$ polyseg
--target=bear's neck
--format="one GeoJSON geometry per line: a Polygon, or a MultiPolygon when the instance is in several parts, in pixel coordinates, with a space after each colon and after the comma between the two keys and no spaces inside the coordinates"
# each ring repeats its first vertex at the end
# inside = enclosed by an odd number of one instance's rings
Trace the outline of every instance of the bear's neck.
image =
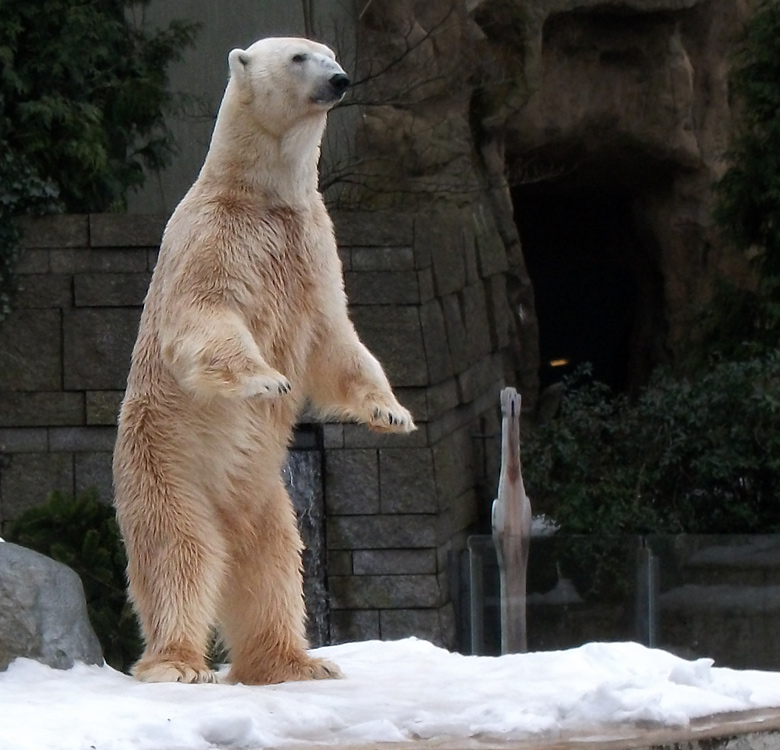
{"type": "Polygon", "coordinates": [[[256,124],[243,117],[224,117],[221,110],[215,126],[209,150],[198,180],[224,190],[260,195],[273,205],[309,205],[318,190],[318,164],[320,142],[325,128],[325,116],[305,120],[280,136],[258,128],[256,124]]]}

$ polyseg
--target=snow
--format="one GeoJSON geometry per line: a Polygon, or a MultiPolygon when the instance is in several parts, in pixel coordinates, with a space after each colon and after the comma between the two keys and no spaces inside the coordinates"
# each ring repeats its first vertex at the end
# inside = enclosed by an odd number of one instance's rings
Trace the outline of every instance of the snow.
{"type": "Polygon", "coordinates": [[[58,671],[27,659],[16,659],[0,677],[0,749],[5,750],[162,750],[207,750],[215,748],[303,748],[423,739],[472,738],[487,740],[553,739],[568,731],[588,731],[627,723],[645,726],[686,726],[692,719],[718,713],[780,706],[780,673],[715,668],[711,659],[685,660],[666,652],[632,643],[591,643],[572,650],[496,657],[461,656],[436,647],[424,640],[408,639],[391,642],[369,641],[317,649],[314,653],[336,661],[345,673],[344,679],[268,686],[144,684],[110,668],[78,664],[68,671],[58,671]]]}

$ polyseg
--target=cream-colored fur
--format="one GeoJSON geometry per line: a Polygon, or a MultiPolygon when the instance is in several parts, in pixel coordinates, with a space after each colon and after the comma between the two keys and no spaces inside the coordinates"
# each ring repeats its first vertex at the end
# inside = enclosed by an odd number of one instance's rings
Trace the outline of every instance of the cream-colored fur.
{"type": "Polygon", "coordinates": [[[133,672],[140,680],[202,682],[214,679],[205,656],[211,630],[217,627],[231,654],[230,681],[256,684],[338,676],[338,667],[307,655],[301,576],[301,543],[294,512],[280,475],[296,418],[307,399],[322,414],[364,423],[376,430],[405,433],[415,428],[410,413],[397,402],[380,365],[359,340],[349,318],[332,226],[317,187],[317,160],[328,109],[341,97],[327,87],[332,76],[342,71],[328,48],[302,39],[268,39],[230,54],[231,73],[208,154],[199,177],[172,215],[164,234],[159,260],[147,295],[121,413],[114,462],[116,509],[127,549],[130,593],[142,625],[147,648],[133,672]]]}

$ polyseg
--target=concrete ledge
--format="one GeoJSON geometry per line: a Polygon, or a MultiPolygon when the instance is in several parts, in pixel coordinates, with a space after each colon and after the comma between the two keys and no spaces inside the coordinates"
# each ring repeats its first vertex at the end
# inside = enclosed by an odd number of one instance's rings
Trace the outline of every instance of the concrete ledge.
{"type": "Polygon", "coordinates": [[[594,727],[593,731],[564,735],[553,740],[493,741],[476,738],[438,738],[434,740],[393,743],[375,743],[340,746],[340,750],[780,750],[780,710],[760,710],[705,717],[693,721],[689,727],[652,729],[629,726],[594,727]]]}

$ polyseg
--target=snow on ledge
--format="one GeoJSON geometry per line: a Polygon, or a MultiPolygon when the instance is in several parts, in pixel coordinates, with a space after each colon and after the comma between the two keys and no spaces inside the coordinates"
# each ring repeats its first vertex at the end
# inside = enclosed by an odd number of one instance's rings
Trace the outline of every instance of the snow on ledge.
{"type": "Polygon", "coordinates": [[[410,639],[392,642],[369,641],[322,648],[315,651],[341,665],[345,679],[258,687],[221,685],[142,684],[110,668],[78,665],[67,671],[57,671],[27,659],[17,659],[0,677],[0,747],[4,750],[83,750],[92,746],[104,750],[209,750],[213,748],[304,748],[418,740],[475,739],[485,741],[552,740],[567,733],[639,723],[652,727],[686,727],[694,718],[721,713],[780,706],[780,673],[715,669],[709,659],[686,661],[666,652],[632,643],[592,643],[573,650],[493,657],[474,657],[450,653],[422,640],[410,639]]]}

